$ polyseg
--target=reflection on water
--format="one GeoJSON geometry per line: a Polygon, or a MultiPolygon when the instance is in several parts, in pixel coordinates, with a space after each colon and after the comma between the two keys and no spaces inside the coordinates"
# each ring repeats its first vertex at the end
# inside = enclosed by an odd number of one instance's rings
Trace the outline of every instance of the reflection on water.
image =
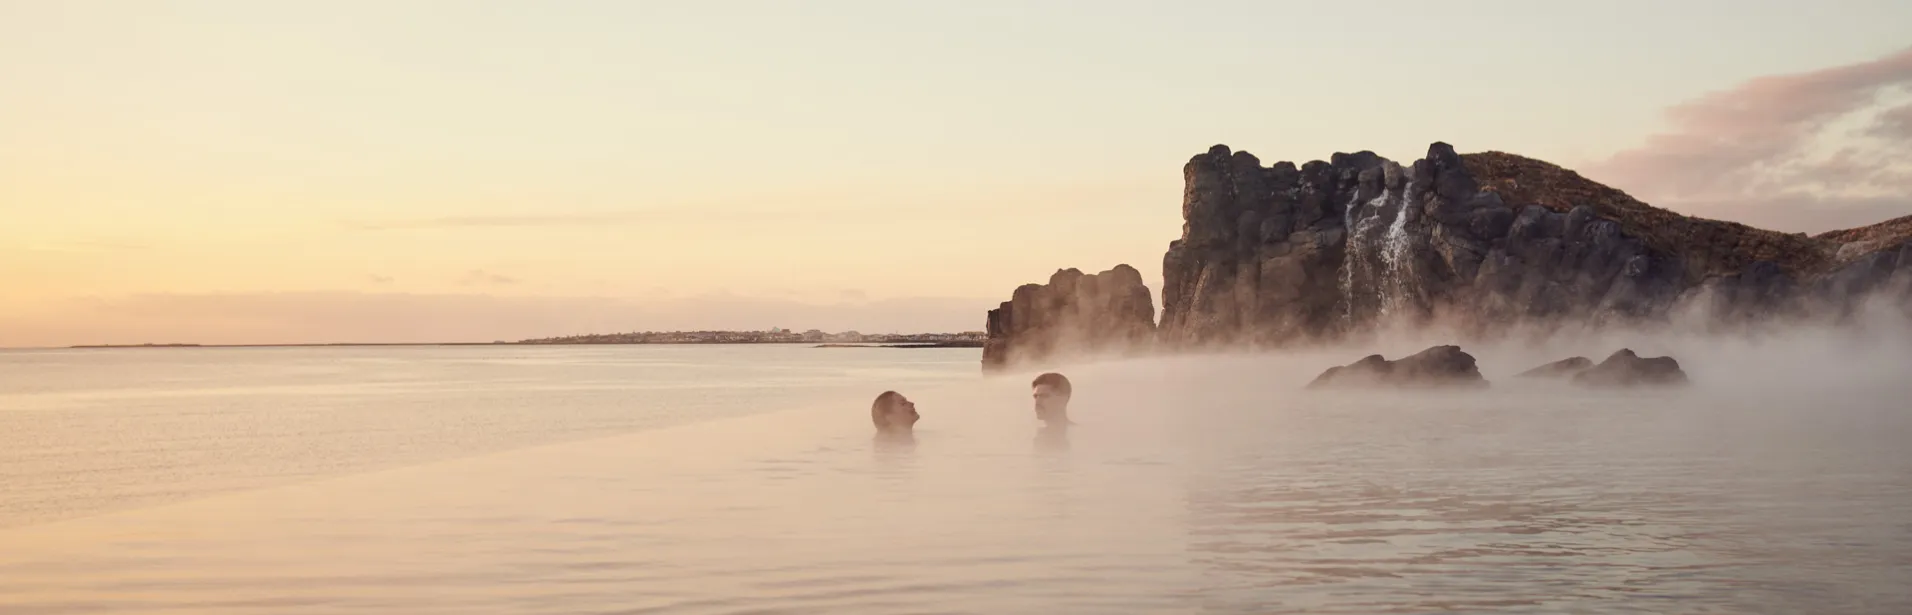
{"type": "MultiPolygon", "coordinates": [[[[1194,559],[1211,573],[1205,593],[1210,603],[1244,611],[1359,612],[1508,607],[1559,609],[1570,605],[1624,598],[1637,591],[1673,606],[1690,600],[1732,597],[1731,583],[1709,588],[1708,570],[1732,559],[1705,552],[1742,541],[1729,526],[1694,527],[1695,511],[1720,512],[1705,505],[1705,494],[1657,499],[1564,478],[1541,482],[1510,482],[1488,475],[1421,481],[1402,476],[1372,476],[1354,479],[1271,479],[1263,473],[1237,471],[1219,475],[1191,494],[1189,505],[1195,516],[1189,531],[1194,559]],[[1323,602],[1304,588],[1333,587],[1335,596],[1364,596],[1358,606],[1323,602]]],[[[1271,463],[1293,463],[1292,459],[1270,458],[1271,463]]]]}
{"type": "Polygon", "coordinates": [[[773,346],[455,347],[168,349],[0,351],[0,528],[194,499],[207,495],[790,408],[851,395],[866,395],[872,381],[895,387],[973,380],[975,353],[961,349],[819,349],[773,346]]]}
{"type": "Polygon", "coordinates": [[[1508,389],[1456,396],[1271,396],[1265,391],[1201,392],[1241,378],[1224,370],[1188,384],[1110,391],[1138,379],[1118,365],[1071,373],[1089,428],[1051,435],[1067,447],[1031,446],[1023,383],[1012,379],[917,395],[941,408],[909,442],[873,439],[854,403],[509,452],[0,531],[0,603],[5,613],[664,613],[825,612],[1088,613],[1314,613],[1535,612],[1912,613],[1912,452],[1903,447],[1912,419],[1872,395],[1791,396],[1756,390],[1670,397],[1585,398],[1508,389]]]}

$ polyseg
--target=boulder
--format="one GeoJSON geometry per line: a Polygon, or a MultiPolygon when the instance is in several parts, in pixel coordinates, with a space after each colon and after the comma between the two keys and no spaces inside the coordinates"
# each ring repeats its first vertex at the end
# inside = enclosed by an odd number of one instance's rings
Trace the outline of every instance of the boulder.
{"type": "Polygon", "coordinates": [[[1311,389],[1336,388],[1369,388],[1378,387],[1401,388],[1484,387],[1488,384],[1478,370],[1475,358],[1453,345],[1432,347],[1415,354],[1393,361],[1386,360],[1382,355],[1370,355],[1348,365],[1329,368],[1307,386],[1311,389]]]}
{"type": "Polygon", "coordinates": [[[1518,374],[1517,377],[1526,378],[1564,378],[1594,366],[1592,361],[1585,357],[1578,356],[1542,365],[1518,374]]]}
{"type": "Polygon", "coordinates": [[[1574,374],[1570,381],[1579,386],[1605,388],[1679,386],[1688,384],[1688,378],[1676,360],[1670,357],[1658,357],[1642,358],[1629,349],[1620,349],[1599,364],[1574,374]]]}

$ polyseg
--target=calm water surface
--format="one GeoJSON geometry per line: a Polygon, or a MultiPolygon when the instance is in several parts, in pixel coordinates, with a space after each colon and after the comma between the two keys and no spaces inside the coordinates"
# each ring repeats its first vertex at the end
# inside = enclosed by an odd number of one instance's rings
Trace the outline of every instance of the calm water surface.
{"type": "Polygon", "coordinates": [[[1064,440],[1038,439],[1027,406],[1026,375],[987,380],[976,375],[974,351],[665,348],[196,351],[186,363],[153,362],[160,353],[6,354],[0,453],[10,527],[0,530],[0,613],[1406,613],[1411,612],[1912,613],[1912,416],[1900,403],[1912,389],[1891,379],[1816,389],[1798,382],[1714,384],[1729,374],[1694,370],[1702,386],[1682,393],[1593,395],[1519,384],[1468,395],[1304,395],[1293,390],[1320,368],[1318,361],[1266,358],[1125,362],[1075,370],[1077,427],[1064,440]],[[867,400],[883,387],[908,392],[924,414],[914,446],[877,446],[869,437],[867,400]]]}
{"type": "Polygon", "coordinates": [[[0,486],[0,527],[195,498],[219,491],[250,488],[693,422],[782,410],[844,396],[868,395],[873,381],[901,387],[976,379],[976,351],[957,349],[822,349],[801,345],[762,346],[386,347],[0,351],[0,486]]]}

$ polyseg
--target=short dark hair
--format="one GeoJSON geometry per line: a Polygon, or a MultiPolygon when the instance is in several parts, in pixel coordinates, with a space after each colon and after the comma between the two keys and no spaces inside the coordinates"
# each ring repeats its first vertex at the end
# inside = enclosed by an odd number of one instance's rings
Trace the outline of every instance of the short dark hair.
{"type": "Polygon", "coordinates": [[[880,431],[889,429],[888,411],[901,395],[895,391],[891,390],[882,393],[875,398],[871,408],[871,417],[876,428],[880,431]]]}
{"type": "Polygon", "coordinates": [[[1059,373],[1049,372],[1037,376],[1031,383],[1032,388],[1044,385],[1049,385],[1055,389],[1062,395],[1066,397],[1072,395],[1072,387],[1070,382],[1066,377],[1059,373]]]}

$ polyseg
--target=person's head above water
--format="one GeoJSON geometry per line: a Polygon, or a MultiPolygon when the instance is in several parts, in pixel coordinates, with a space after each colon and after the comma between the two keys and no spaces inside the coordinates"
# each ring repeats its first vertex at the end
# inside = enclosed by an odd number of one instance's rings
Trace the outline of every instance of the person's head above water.
{"type": "Polygon", "coordinates": [[[1069,423],[1066,411],[1072,392],[1071,383],[1066,377],[1058,373],[1049,372],[1039,375],[1031,383],[1037,419],[1053,425],[1065,425],[1069,423]]]}
{"type": "Polygon", "coordinates": [[[879,433],[909,433],[920,417],[915,408],[914,403],[901,394],[894,391],[885,391],[874,400],[871,409],[872,420],[879,433]]]}

